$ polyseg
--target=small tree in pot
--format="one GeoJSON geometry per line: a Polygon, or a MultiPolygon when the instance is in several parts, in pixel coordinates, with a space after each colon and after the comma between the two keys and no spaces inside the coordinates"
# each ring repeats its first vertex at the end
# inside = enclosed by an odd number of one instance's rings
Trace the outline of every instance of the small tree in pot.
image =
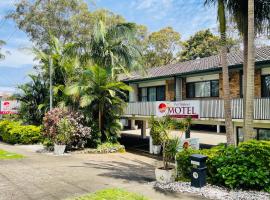
{"type": "Polygon", "coordinates": [[[57,133],[54,138],[54,153],[57,155],[63,155],[67,145],[71,142],[71,136],[72,134],[75,130],[74,126],[72,124],[67,118],[64,118],[60,120],[57,125],[57,133]]]}
{"type": "Polygon", "coordinates": [[[175,155],[176,155],[179,144],[179,139],[178,137],[172,138],[170,138],[169,131],[175,128],[177,122],[169,117],[164,118],[157,121],[156,127],[159,131],[161,135],[162,146],[163,152],[163,166],[155,169],[156,180],[159,182],[164,183],[173,182],[175,179],[175,167],[169,165],[170,161],[174,159],[175,155]]]}
{"type": "Polygon", "coordinates": [[[152,146],[153,154],[160,154],[161,150],[161,143],[162,145],[161,135],[158,127],[159,125],[159,124],[158,120],[154,119],[154,117],[152,116],[150,121],[151,125],[150,135],[152,139],[152,146]]]}

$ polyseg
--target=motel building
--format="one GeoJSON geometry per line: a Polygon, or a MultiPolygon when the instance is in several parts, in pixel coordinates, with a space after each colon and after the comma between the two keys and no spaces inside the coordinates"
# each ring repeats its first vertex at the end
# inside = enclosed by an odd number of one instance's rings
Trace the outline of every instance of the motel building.
{"type": "MultiPolygon", "coordinates": [[[[124,112],[123,118],[126,119],[126,126],[130,129],[136,129],[138,123],[140,125],[142,137],[146,137],[146,129],[148,126],[148,122],[151,116],[161,117],[167,115],[178,118],[189,116],[193,118],[192,124],[198,126],[215,127],[215,131],[220,132],[221,129],[225,130],[223,91],[222,84],[222,70],[219,55],[158,67],[148,69],[146,73],[133,73],[131,76],[123,78],[122,81],[130,85],[133,89],[129,94],[129,98],[127,107],[124,112]]],[[[270,47],[263,47],[256,49],[255,76],[254,82],[255,86],[254,105],[254,125],[257,135],[257,139],[265,139],[270,140],[270,47]]],[[[233,124],[237,143],[243,140],[243,80],[243,53],[240,51],[229,53],[228,56],[229,76],[233,124]]]]}

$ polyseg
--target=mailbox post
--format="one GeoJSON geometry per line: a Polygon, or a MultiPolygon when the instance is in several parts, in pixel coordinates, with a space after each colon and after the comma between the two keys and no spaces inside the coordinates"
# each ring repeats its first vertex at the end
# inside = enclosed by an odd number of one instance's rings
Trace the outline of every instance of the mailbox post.
{"type": "Polygon", "coordinates": [[[190,156],[190,158],[192,166],[191,182],[191,186],[195,187],[200,188],[206,185],[206,168],[207,170],[206,164],[207,156],[202,155],[198,154],[194,154],[190,156]]]}

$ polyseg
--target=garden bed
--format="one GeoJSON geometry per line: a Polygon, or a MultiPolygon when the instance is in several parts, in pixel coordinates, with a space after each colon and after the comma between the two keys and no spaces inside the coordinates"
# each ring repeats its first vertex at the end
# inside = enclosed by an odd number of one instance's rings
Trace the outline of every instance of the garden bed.
{"type": "Polygon", "coordinates": [[[98,147],[94,149],[95,148],[86,148],[82,150],[75,151],[75,153],[80,154],[97,153],[105,154],[108,153],[124,153],[125,151],[125,147],[122,145],[118,143],[104,143],[100,145],[98,145],[98,147]]]}
{"type": "Polygon", "coordinates": [[[204,187],[200,188],[191,187],[190,182],[176,182],[167,184],[163,184],[155,182],[151,183],[154,187],[159,189],[177,192],[182,193],[188,193],[200,196],[202,196],[209,199],[220,200],[225,200],[223,199],[230,200],[240,199],[243,200],[269,200],[270,198],[270,193],[255,191],[232,190],[227,190],[226,188],[215,186],[208,184],[204,187]]]}

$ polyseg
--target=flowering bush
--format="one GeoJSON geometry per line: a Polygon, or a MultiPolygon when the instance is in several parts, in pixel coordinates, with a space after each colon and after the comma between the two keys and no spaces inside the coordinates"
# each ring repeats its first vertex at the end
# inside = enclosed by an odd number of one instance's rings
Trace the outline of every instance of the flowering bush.
{"type": "Polygon", "coordinates": [[[43,133],[46,138],[48,138],[53,141],[58,137],[56,136],[62,132],[62,130],[59,130],[59,125],[64,122],[61,120],[65,119],[67,121],[64,123],[68,123],[70,127],[69,126],[70,136],[70,141],[68,145],[72,148],[83,148],[85,145],[87,141],[91,136],[91,128],[89,127],[84,126],[83,123],[84,117],[80,113],[72,111],[68,111],[67,109],[58,108],[54,108],[53,110],[46,113],[44,118],[43,121],[44,129],[44,133],[43,133]]]}

